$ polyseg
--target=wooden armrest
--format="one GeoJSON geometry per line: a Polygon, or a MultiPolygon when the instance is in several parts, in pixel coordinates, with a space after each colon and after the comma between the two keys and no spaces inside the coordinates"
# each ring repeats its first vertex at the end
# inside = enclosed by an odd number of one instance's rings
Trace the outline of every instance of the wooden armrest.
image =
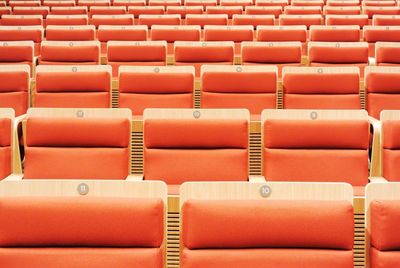
{"type": "Polygon", "coordinates": [[[14,118],[13,129],[13,159],[12,161],[13,173],[20,174],[22,173],[22,166],[20,153],[19,146],[20,148],[18,130],[23,121],[27,118],[26,114],[14,118]]]}
{"type": "Polygon", "coordinates": [[[373,177],[377,177],[381,176],[381,143],[380,139],[381,135],[381,122],[373,117],[369,116],[369,121],[373,129],[373,135],[372,152],[371,161],[370,176],[373,177]]]}
{"type": "Polygon", "coordinates": [[[370,183],[386,183],[388,182],[385,178],[381,177],[370,177],[369,179],[370,183]]]}
{"type": "Polygon", "coordinates": [[[12,174],[7,177],[2,180],[4,181],[22,181],[23,177],[23,174],[12,174]]]}
{"type": "Polygon", "coordinates": [[[250,175],[249,178],[249,182],[258,183],[262,182],[266,182],[266,180],[264,176],[260,175],[250,175]]]}
{"type": "Polygon", "coordinates": [[[126,181],[143,181],[144,179],[143,175],[128,175],[126,179],[126,181]]]}

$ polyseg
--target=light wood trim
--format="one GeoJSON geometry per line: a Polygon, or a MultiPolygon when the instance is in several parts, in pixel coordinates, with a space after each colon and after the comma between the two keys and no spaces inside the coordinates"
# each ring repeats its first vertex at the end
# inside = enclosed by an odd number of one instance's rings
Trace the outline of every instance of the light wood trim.
{"type": "Polygon", "coordinates": [[[363,110],[303,110],[289,109],[281,110],[277,110],[267,109],[262,111],[262,122],[268,119],[279,120],[288,120],[292,119],[301,120],[312,120],[310,117],[313,112],[317,113],[317,120],[364,120],[368,121],[369,117],[367,111],[363,110]]]}
{"type": "Polygon", "coordinates": [[[387,180],[382,177],[369,177],[370,184],[371,183],[384,183],[388,182],[387,180]]]}
{"type": "Polygon", "coordinates": [[[186,182],[181,185],[180,190],[180,208],[188,199],[207,200],[288,200],[314,200],[318,201],[327,200],[344,200],[353,204],[353,189],[351,185],[346,183],[322,183],[300,182],[267,182],[263,183],[233,182],[186,182]],[[260,188],[266,185],[270,186],[271,192],[270,196],[266,198],[262,197],[260,193],[260,188]]]}
{"type": "Polygon", "coordinates": [[[134,47],[137,46],[162,46],[166,48],[167,48],[167,42],[165,41],[108,41],[107,44],[108,47],[113,46],[130,46],[134,47]]]}
{"type": "Polygon", "coordinates": [[[307,31],[307,27],[304,25],[285,25],[281,26],[275,25],[261,25],[257,26],[257,31],[284,31],[301,30],[306,32],[307,31]]]}
{"type": "Polygon", "coordinates": [[[322,0],[293,0],[292,3],[293,6],[293,3],[310,3],[319,4],[323,5],[324,3],[324,1],[322,0]]]}
{"type": "Polygon", "coordinates": [[[51,15],[51,14],[47,16],[47,19],[84,19],[88,20],[88,15],[51,15]]]}
{"type": "Polygon", "coordinates": [[[377,177],[382,175],[382,146],[381,148],[382,141],[381,134],[382,130],[380,121],[370,116],[369,117],[369,121],[373,128],[373,133],[372,152],[371,159],[370,176],[377,177]]]}
{"type": "MultiPolygon", "coordinates": [[[[398,6],[364,6],[361,8],[365,11],[369,10],[380,11],[396,11],[400,11],[400,7],[398,6]]],[[[381,3],[381,1],[375,1],[373,2],[381,3]]],[[[372,1],[367,1],[370,2],[372,1]]]]}
{"type": "Polygon", "coordinates": [[[400,26],[383,26],[371,25],[367,25],[363,27],[364,34],[367,31],[391,31],[400,30],[400,26]]]}
{"type": "Polygon", "coordinates": [[[305,19],[309,20],[314,19],[320,19],[321,21],[323,20],[323,16],[318,14],[302,15],[294,15],[282,14],[279,16],[279,20],[284,19],[305,19]]]}
{"type": "Polygon", "coordinates": [[[358,25],[311,25],[310,27],[310,31],[321,30],[327,30],[331,31],[340,30],[349,30],[360,31],[360,26],[358,25]]]}
{"type": "Polygon", "coordinates": [[[366,42],[320,42],[310,41],[312,42],[308,42],[308,49],[310,49],[312,47],[326,47],[339,48],[350,48],[348,47],[357,48],[363,48],[368,47],[368,43],[366,42]]]}
{"type": "Polygon", "coordinates": [[[216,41],[218,42],[210,41],[203,42],[201,41],[190,42],[184,41],[178,41],[174,42],[174,47],[206,47],[222,47],[220,46],[226,47],[230,47],[234,48],[234,42],[232,41],[221,41],[223,42],[216,41]]]}
{"type": "MultiPolygon", "coordinates": [[[[43,10],[50,11],[50,8],[46,6],[36,6],[28,7],[20,6],[16,6],[12,9],[15,10],[43,10]]],[[[26,3],[40,3],[40,1],[23,1],[26,3]]],[[[20,3],[20,1],[15,1],[15,3],[20,3]]],[[[10,2],[12,2],[11,0],[10,2]]]]}
{"type": "Polygon", "coordinates": [[[128,31],[132,30],[132,31],[136,30],[137,31],[145,31],[147,34],[148,30],[148,27],[145,25],[100,25],[98,29],[99,31],[106,30],[115,30],[128,31]]]}
{"type": "MultiPolygon", "coordinates": [[[[95,46],[96,46],[100,48],[100,44],[102,44],[98,41],[42,41],[41,46],[42,47],[47,46],[66,47],[70,47],[71,45],[75,47],[95,46]]],[[[38,68],[40,66],[39,64],[38,68]]]]}
{"type": "Polygon", "coordinates": [[[341,15],[333,14],[329,14],[325,16],[326,21],[327,20],[332,18],[333,19],[345,19],[343,20],[350,19],[368,19],[368,15],[363,14],[355,15],[341,15]]]}
{"type": "MultiPolygon", "coordinates": [[[[34,42],[32,41],[1,41],[0,44],[0,46],[6,46],[4,45],[11,47],[31,47],[34,51],[34,42]]],[[[34,57],[33,55],[33,50],[32,52],[32,58],[34,57]]]]}
{"type": "Polygon", "coordinates": [[[2,180],[4,181],[22,181],[23,179],[23,174],[16,174],[14,173],[12,174],[7,177],[2,180]]]}
{"type": "Polygon", "coordinates": [[[26,114],[18,116],[14,119],[13,128],[13,137],[12,135],[13,141],[13,145],[12,172],[15,174],[22,174],[22,164],[21,157],[19,149],[20,145],[19,141],[18,130],[22,126],[22,122],[26,119],[26,114]]]}
{"type": "Polygon", "coordinates": [[[241,49],[243,50],[244,47],[267,47],[265,48],[272,47],[302,47],[302,43],[299,41],[280,42],[274,42],[266,41],[268,42],[255,41],[251,42],[245,41],[243,42],[241,42],[241,49]]]}
{"type": "Polygon", "coordinates": [[[121,10],[126,11],[126,8],[123,6],[94,6],[89,9],[96,11],[94,10],[121,10]]]}
{"type": "Polygon", "coordinates": [[[258,4],[263,3],[282,3],[288,5],[289,3],[289,1],[287,0],[256,0],[256,6],[258,6],[258,4]]]}
{"type": "MultiPolygon", "coordinates": [[[[247,6],[245,10],[247,11],[248,10],[269,10],[273,11],[272,10],[276,11],[278,10],[283,11],[282,7],[278,5],[279,6],[247,6]]],[[[272,15],[274,19],[276,18],[274,17],[276,16],[272,15]]]]}
{"type": "Polygon", "coordinates": [[[229,11],[230,9],[230,11],[239,10],[243,10],[242,7],[243,6],[207,6],[206,9],[206,11],[213,10],[225,10],[229,11]]]}
{"type": "Polygon", "coordinates": [[[240,66],[230,65],[202,65],[201,68],[201,78],[205,72],[215,72],[232,73],[236,73],[240,72],[245,73],[269,73],[273,72],[277,74],[278,70],[277,66],[265,65],[244,65],[240,66]]]}
{"type": "Polygon", "coordinates": [[[266,182],[266,180],[264,176],[260,175],[249,175],[249,182],[252,183],[262,183],[266,182]]]}
{"type": "MultiPolygon", "coordinates": [[[[320,11],[322,11],[321,6],[285,6],[284,10],[296,10],[294,11],[303,10],[320,11]]],[[[297,1],[292,1],[295,2],[299,2],[297,1]]]]}
{"type": "Polygon", "coordinates": [[[29,108],[27,114],[28,118],[33,117],[46,117],[69,118],[76,118],[78,112],[83,112],[83,118],[125,118],[131,121],[132,119],[132,114],[130,109],[124,108],[117,108],[113,109],[103,108],[29,108]]]}
{"type": "MultiPolygon", "coordinates": [[[[365,69],[365,77],[366,77],[371,73],[385,73],[400,74],[400,66],[367,66],[365,69]]],[[[368,86],[368,84],[365,85],[368,86]]]]}
{"type": "Polygon", "coordinates": [[[167,6],[167,11],[172,10],[179,11],[183,11],[190,10],[192,11],[196,10],[201,11],[199,10],[203,11],[203,7],[201,6],[167,6]]]}
{"type": "Polygon", "coordinates": [[[162,3],[160,4],[167,3],[180,3],[181,5],[181,1],[179,0],[149,0],[149,3],[162,3]]]}
{"type": "MultiPolygon", "coordinates": [[[[63,7],[57,7],[55,6],[50,9],[55,10],[83,10],[88,11],[88,7],[84,6],[79,6],[63,7]]],[[[52,1],[44,0],[44,4],[45,3],[60,2],[61,1],[52,1]]],[[[62,0],[61,2],[67,2],[65,3],[74,2],[76,1],[62,0]]]]}
{"type": "MultiPolygon", "coordinates": [[[[18,65],[11,64],[9,65],[0,65],[0,72],[25,72],[29,74],[29,76],[30,78],[30,66],[26,64],[22,64],[18,65]]],[[[28,79],[28,85],[30,85],[29,80],[29,77],[28,79]]],[[[1,112],[0,114],[1,116],[1,112]]]]}
{"type": "Polygon", "coordinates": [[[176,73],[189,73],[193,75],[194,78],[195,74],[195,68],[192,66],[139,66],[121,66],[119,69],[119,74],[124,73],[145,73],[154,74],[161,73],[165,74],[176,73]]]}
{"type": "Polygon", "coordinates": [[[375,45],[375,53],[377,53],[377,52],[380,48],[384,48],[388,47],[393,48],[400,48],[400,42],[376,42],[375,45]]]}
{"type": "Polygon", "coordinates": [[[248,110],[244,109],[144,109],[143,120],[152,119],[194,119],[194,113],[200,112],[200,119],[242,119],[250,121],[250,114],[248,110]]]}
{"type": "Polygon", "coordinates": [[[14,125],[15,113],[13,109],[9,108],[0,108],[0,118],[6,118],[11,120],[10,137],[11,137],[10,144],[11,152],[12,152],[10,164],[10,168],[11,172],[14,172],[15,158],[16,147],[14,146],[16,145],[15,142],[16,137],[14,129],[14,125]]]}
{"type": "Polygon", "coordinates": [[[253,1],[251,0],[220,0],[220,4],[225,3],[234,3],[238,5],[238,6],[242,4],[246,4],[251,3],[252,5],[253,1]]]}
{"type": "Polygon", "coordinates": [[[158,15],[146,14],[142,14],[137,18],[142,19],[174,19],[181,20],[181,15],[179,14],[168,14],[158,15]]]}
{"type": "Polygon", "coordinates": [[[380,119],[381,123],[382,123],[387,120],[400,120],[400,111],[398,110],[385,110],[381,112],[381,116],[380,119]]]}
{"type": "Polygon", "coordinates": [[[126,181],[142,181],[144,180],[144,176],[142,175],[130,174],[132,175],[129,175],[126,179],[126,181]]]}
{"type": "Polygon", "coordinates": [[[186,17],[186,19],[224,19],[228,20],[228,15],[226,14],[187,14],[186,17]]]}
{"type": "MultiPolygon", "coordinates": [[[[68,3],[68,4],[75,3],[73,4],[77,3],[73,0],[44,0],[43,3],[43,5],[50,4],[55,4],[68,3]]],[[[60,9],[62,8],[66,9],[67,8],[75,8],[76,6],[66,6],[62,7],[58,7],[56,8],[61,8],[58,10],[62,10],[60,9]]],[[[55,7],[50,8],[52,9],[55,7]]],[[[87,11],[87,6],[86,9],[87,11]]]]}
{"type": "MultiPolygon", "coordinates": [[[[162,6],[129,6],[128,8],[128,12],[132,10],[145,10],[143,9],[148,10],[164,10],[164,7],[162,6]]],[[[136,1],[139,2],[144,2],[142,1],[136,1]]]]}
{"type": "Polygon", "coordinates": [[[217,0],[187,0],[184,2],[197,3],[200,5],[203,3],[217,3],[217,0]]]}
{"type": "Polygon", "coordinates": [[[69,26],[65,25],[50,25],[46,27],[46,31],[49,30],[67,30],[71,31],[78,30],[91,30],[95,31],[95,29],[96,29],[94,25],[73,25],[69,26]]]}
{"type": "Polygon", "coordinates": [[[242,19],[240,18],[247,19],[268,19],[275,20],[275,16],[273,15],[257,15],[241,14],[233,14],[232,18],[233,20],[238,19],[242,19]]]}
{"type": "Polygon", "coordinates": [[[188,30],[195,30],[201,32],[201,27],[198,25],[152,25],[151,30],[163,30],[167,31],[172,30],[176,31],[177,30],[183,30],[187,31],[188,30]]]}
{"type": "Polygon", "coordinates": [[[285,66],[287,67],[283,67],[282,74],[282,80],[286,74],[351,74],[356,74],[360,75],[360,71],[358,67],[349,66],[339,67],[295,67],[285,66]]]}
{"type": "Polygon", "coordinates": [[[92,20],[95,19],[108,19],[112,20],[125,19],[134,19],[134,16],[131,14],[96,14],[92,16],[92,20]]]}
{"type": "MultiPolygon", "coordinates": [[[[324,6],[324,11],[329,10],[335,10],[340,11],[338,10],[349,11],[361,11],[361,7],[359,6],[324,6]]],[[[358,3],[358,1],[353,1],[349,0],[345,1],[330,1],[328,0],[328,2],[346,3],[351,2],[358,3]]]]}
{"type": "Polygon", "coordinates": [[[2,18],[13,19],[39,19],[43,21],[43,16],[41,15],[10,15],[4,14],[6,15],[2,15],[2,18]]]}
{"type": "Polygon", "coordinates": [[[108,0],[80,0],[79,3],[88,4],[106,3],[110,4],[110,1],[108,0]]]}
{"type": "Polygon", "coordinates": [[[222,30],[231,31],[249,31],[254,32],[254,27],[251,25],[205,25],[204,27],[204,31],[222,30]]]}

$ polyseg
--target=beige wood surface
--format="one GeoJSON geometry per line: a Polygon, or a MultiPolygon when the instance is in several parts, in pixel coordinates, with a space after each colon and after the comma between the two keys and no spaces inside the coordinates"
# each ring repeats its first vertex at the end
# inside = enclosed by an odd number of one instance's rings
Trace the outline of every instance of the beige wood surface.
{"type": "Polygon", "coordinates": [[[250,115],[248,110],[244,109],[145,109],[143,116],[143,120],[152,119],[194,119],[194,115],[199,112],[200,118],[205,119],[239,119],[250,120],[250,115]]]}

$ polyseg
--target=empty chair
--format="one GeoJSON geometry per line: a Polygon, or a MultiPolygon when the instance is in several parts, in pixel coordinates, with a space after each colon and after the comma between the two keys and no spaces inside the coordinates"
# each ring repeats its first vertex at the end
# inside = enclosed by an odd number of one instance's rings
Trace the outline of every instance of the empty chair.
{"type": "Polygon", "coordinates": [[[396,1],[381,1],[369,0],[367,1],[362,1],[362,5],[363,7],[374,6],[383,7],[396,6],[396,1]]]}
{"type": "Polygon", "coordinates": [[[240,43],[246,41],[252,42],[254,38],[254,29],[251,25],[235,26],[223,26],[206,25],[204,28],[204,41],[231,41],[235,42],[235,53],[240,54],[240,43]]]}
{"type": "MultiPolygon", "coordinates": [[[[324,9],[324,14],[327,15],[360,15],[361,13],[361,7],[357,6],[325,6],[324,9]]],[[[350,2],[350,0],[346,0],[345,2],[350,2]]]]}
{"type": "Polygon", "coordinates": [[[322,10],[320,6],[286,6],[284,9],[284,14],[291,15],[317,15],[322,14],[322,10]]]}
{"type": "Polygon", "coordinates": [[[182,19],[186,18],[186,15],[191,14],[203,14],[203,7],[201,6],[168,6],[166,12],[166,14],[178,14],[180,15],[182,19]]]}
{"type": "Polygon", "coordinates": [[[182,4],[181,0],[148,0],[149,7],[150,6],[161,6],[165,8],[169,6],[180,6],[182,4]]]}
{"type": "Polygon", "coordinates": [[[78,6],[85,6],[89,8],[96,6],[110,6],[111,4],[110,0],[79,0],[78,2],[78,6]]]}
{"type": "Polygon", "coordinates": [[[373,18],[373,23],[371,23],[375,26],[399,26],[400,24],[400,15],[374,15],[373,18]]]}
{"type": "Polygon", "coordinates": [[[327,0],[326,2],[326,6],[339,7],[348,7],[355,6],[359,7],[360,5],[360,1],[358,0],[327,0]]]}
{"type": "Polygon", "coordinates": [[[181,268],[205,267],[209,268],[230,267],[233,263],[235,268],[260,267],[300,267],[353,268],[353,249],[354,237],[353,192],[349,184],[335,183],[325,184],[319,183],[297,184],[273,182],[263,183],[187,183],[181,186],[180,212],[182,225],[181,230],[181,268]],[[263,189],[269,193],[264,194],[263,189]]]}
{"type": "Polygon", "coordinates": [[[291,0],[291,5],[294,6],[306,7],[315,6],[322,8],[324,5],[325,0],[291,0]]]}
{"type": "Polygon", "coordinates": [[[174,44],[175,41],[201,41],[201,27],[198,25],[182,25],[178,26],[164,25],[153,25],[151,29],[151,40],[156,41],[164,41],[168,42],[168,54],[173,54],[174,44]]]}
{"type": "Polygon", "coordinates": [[[367,112],[360,110],[349,111],[323,110],[265,110],[262,115],[263,159],[263,174],[267,181],[293,181],[346,182],[356,186],[365,186],[368,182],[369,121],[367,112]]]}
{"type": "Polygon", "coordinates": [[[254,29],[261,25],[274,25],[275,19],[274,15],[248,15],[242,14],[244,15],[233,15],[232,22],[233,25],[250,25],[254,27],[254,29]]]}
{"type": "Polygon", "coordinates": [[[368,55],[368,44],[364,42],[309,42],[308,47],[308,51],[310,66],[356,66],[360,68],[361,78],[364,74],[364,68],[369,64],[368,55]]]}
{"type": "Polygon", "coordinates": [[[224,14],[228,15],[228,18],[231,19],[234,14],[242,14],[243,12],[243,8],[240,6],[208,6],[206,9],[206,14],[224,14]]]}
{"type": "Polygon", "coordinates": [[[0,230],[5,236],[0,245],[2,253],[0,259],[1,263],[7,263],[7,267],[12,268],[24,267],[28,262],[31,267],[96,267],[101,268],[122,266],[134,268],[145,267],[163,268],[166,232],[165,215],[167,203],[167,188],[163,182],[148,182],[116,181],[110,182],[70,181],[61,183],[55,180],[39,181],[27,181],[7,181],[0,186],[1,195],[0,199],[1,207],[1,213],[7,220],[3,221],[0,230]],[[36,226],[33,232],[31,226],[36,226]]]}
{"type": "Polygon", "coordinates": [[[257,26],[257,41],[266,42],[289,42],[287,41],[296,42],[302,42],[302,53],[306,55],[307,53],[307,27],[303,25],[301,26],[257,26]]]}
{"type": "Polygon", "coordinates": [[[368,25],[368,15],[326,15],[326,25],[357,25],[361,28],[362,28],[367,25],[368,25]]]}
{"type": "Polygon", "coordinates": [[[245,65],[263,64],[274,65],[278,66],[278,74],[280,78],[282,69],[285,66],[301,66],[302,60],[302,46],[300,42],[242,42],[242,64],[245,65]]]}
{"type": "Polygon", "coordinates": [[[220,6],[241,6],[243,10],[244,9],[248,6],[252,6],[253,4],[253,0],[220,0],[220,6]]]}
{"type": "Polygon", "coordinates": [[[283,86],[282,95],[283,93],[283,108],[288,109],[342,109],[346,110],[351,109],[361,109],[361,99],[363,99],[360,90],[360,70],[356,67],[285,67],[282,74],[283,86]]]}
{"type": "Polygon", "coordinates": [[[97,26],[95,27],[97,28],[101,25],[134,25],[134,19],[133,15],[129,14],[125,14],[123,15],[93,15],[90,24],[97,26]]]}
{"type": "Polygon", "coordinates": [[[264,6],[268,7],[273,6],[281,7],[282,9],[286,6],[289,5],[289,1],[287,0],[256,0],[255,2],[256,6],[264,6]]]}
{"type": "MultiPolygon", "coordinates": [[[[87,7],[77,6],[70,7],[66,7],[53,6],[51,9],[50,14],[53,15],[87,15],[88,12],[88,8],[87,7]]],[[[66,1],[68,0],[64,0],[62,1],[66,1]]]]}
{"type": "Polygon", "coordinates": [[[185,6],[199,6],[203,7],[203,10],[205,10],[207,6],[216,6],[218,5],[217,0],[185,0],[185,6]]]}
{"type": "Polygon", "coordinates": [[[172,185],[178,185],[188,181],[248,181],[248,134],[249,114],[247,110],[228,110],[222,109],[218,110],[168,109],[146,109],[143,116],[144,126],[144,180],[162,180],[171,186],[170,193],[174,190],[172,185]]]}
{"type": "Polygon", "coordinates": [[[46,24],[47,26],[52,25],[69,25],[67,26],[74,25],[87,25],[89,21],[87,15],[48,15],[46,20],[46,24]]]}
{"type": "Polygon", "coordinates": [[[55,25],[51,25],[46,27],[46,40],[51,41],[94,41],[96,38],[96,31],[95,26],[91,25],[64,26],[55,25]]]}
{"type": "Polygon", "coordinates": [[[381,66],[400,66],[400,43],[394,42],[377,42],[375,46],[375,55],[376,65],[381,66]]]}
{"type": "Polygon", "coordinates": [[[400,15],[400,7],[394,7],[388,6],[390,7],[374,6],[365,6],[363,9],[364,14],[368,15],[369,19],[372,19],[374,15],[400,15]]]}
{"type": "Polygon", "coordinates": [[[284,14],[279,16],[279,25],[285,26],[296,25],[304,25],[308,28],[312,25],[322,25],[323,23],[323,19],[322,15],[284,15],[284,14]]]}
{"type": "Polygon", "coordinates": [[[8,1],[8,6],[12,7],[10,8],[19,7],[38,7],[42,4],[41,3],[40,1],[28,0],[30,1],[25,1],[21,0],[23,1],[8,1]]]}
{"type": "Polygon", "coordinates": [[[400,110],[400,67],[379,66],[368,66],[365,70],[365,90],[367,94],[366,105],[367,103],[367,109],[370,115],[378,119],[380,118],[380,115],[383,110],[400,110]]]}
{"type": "Polygon", "coordinates": [[[96,41],[43,41],[41,44],[41,55],[39,59],[39,64],[56,65],[77,65],[75,64],[95,65],[100,63],[100,42],[96,41]]]}
{"type": "Polygon", "coordinates": [[[207,65],[203,65],[201,69],[201,82],[202,86],[201,99],[201,108],[241,108],[249,110],[253,119],[259,119],[263,109],[276,109],[276,95],[278,75],[278,71],[276,66],[233,66],[229,65],[225,66],[207,65]]]}
{"type": "Polygon", "coordinates": [[[138,18],[140,14],[141,15],[163,15],[164,13],[164,7],[160,6],[129,6],[128,9],[128,13],[134,15],[135,18],[138,18]]]}
{"type": "Polygon", "coordinates": [[[373,152],[379,154],[375,156],[378,158],[380,154],[380,164],[381,176],[388,181],[393,181],[400,182],[400,173],[398,169],[400,152],[399,134],[400,120],[400,115],[398,110],[385,110],[380,113],[380,120],[382,125],[381,130],[380,148],[376,151],[373,152]]]}
{"type": "Polygon", "coordinates": [[[19,116],[26,113],[28,106],[29,100],[30,78],[31,71],[29,65],[0,65],[0,110],[3,108],[12,108],[15,112],[15,116],[19,116]]]}
{"type": "MultiPolygon", "coordinates": [[[[13,164],[12,160],[13,152],[13,123],[15,115],[13,110],[10,108],[0,108],[0,168],[0,180],[2,180],[8,176],[13,172],[13,164]]],[[[6,88],[3,86],[4,78],[1,78],[2,82],[0,85],[0,91],[6,88]]],[[[1,91],[0,95],[0,105],[3,106],[3,99],[2,97],[3,93],[1,91]]],[[[0,71],[0,76],[2,76],[3,71],[0,71]]],[[[13,85],[7,85],[12,86],[13,85]]]]}
{"type": "Polygon", "coordinates": [[[248,6],[247,8],[246,6],[245,13],[247,15],[273,15],[276,19],[280,17],[278,16],[281,15],[283,11],[282,7],[278,6],[248,6]]]}
{"type": "Polygon", "coordinates": [[[122,6],[128,8],[132,6],[146,6],[146,1],[144,0],[114,0],[113,2],[113,6],[122,6]]]}
{"type": "Polygon", "coordinates": [[[73,108],[85,107],[86,108],[106,108],[111,107],[111,67],[106,65],[92,66],[38,66],[36,74],[36,87],[33,93],[33,107],[50,107],[73,108]]]}
{"type": "Polygon", "coordinates": [[[202,29],[206,25],[228,25],[228,15],[226,14],[217,14],[209,15],[205,14],[201,15],[192,14],[188,14],[186,17],[186,24],[189,25],[200,25],[202,29]]]}
{"type": "Polygon", "coordinates": [[[40,45],[42,41],[44,38],[44,30],[42,26],[0,26],[0,41],[33,41],[34,43],[34,47],[35,55],[39,55],[40,51],[40,45]]]}
{"type": "Polygon", "coordinates": [[[145,108],[193,108],[194,84],[195,71],[193,67],[189,66],[168,66],[152,67],[148,66],[132,67],[120,67],[119,74],[119,108],[131,108],[133,115],[142,116],[145,108]]]}
{"type": "Polygon", "coordinates": [[[50,8],[48,7],[14,7],[13,10],[13,14],[16,15],[42,15],[45,20],[50,11],[50,8]]]}
{"type": "Polygon", "coordinates": [[[0,65],[21,64],[25,64],[29,65],[32,71],[34,67],[33,61],[34,63],[34,42],[30,41],[16,41],[14,42],[0,42],[0,65]]]}
{"type": "Polygon", "coordinates": [[[167,43],[164,41],[138,41],[134,42],[130,41],[109,41],[107,44],[107,56],[108,64],[112,66],[113,72],[113,77],[118,77],[118,70],[120,66],[159,66],[166,65],[167,47],[167,43]]]}
{"type": "Polygon", "coordinates": [[[100,25],[97,32],[97,37],[101,44],[101,49],[102,53],[107,53],[107,41],[147,41],[148,30],[147,26],[143,25],[127,26],[100,25]]]}
{"type": "Polygon", "coordinates": [[[365,26],[363,30],[363,35],[364,41],[368,42],[369,48],[369,56],[374,58],[375,54],[375,43],[378,42],[400,42],[400,27],[398,26],[365,26]]]}
{"type": "Polygon", "coordinates": [[[205,64],[230,65],[234,65],[234,42],[185,42],[177,41],[174,45],[175,65],[179,66],[182,65],[191,65],[195,67],[196,73],[196,77],[200,77],[200,70],[201,66],[205,64]]]}
{"type": "Polygon", "coordinates": [[[310,35],[309,39],[310,41],[329,42],[356,42],[360,41],[360,27],[357,25],[346,25],[344,26],[311,26],[309,34],[310,35]]]}
{"type": "Polygon", "coordinates": [[[89,15],[91,17],[94,15],[122,15],[126,14],[126,8],[123,6],[94,6],[90,8],[89,15]]]}
{"type": "Polygon", "coordinates": [[[139,25],[147,25],[149,29],[154,25],[180,25],[181,23],[181,19],[180,15],[176,14],[171,14],[173,15],[139,15],[139,25]]]}
{"type": "MultiPolygon", "coordinates": [[[[76,3],[74,0],[44,0],[43,2],[43,6],[47,6],[51,8],[52,9],[53,7],[74,8],[76,3]]],[[[83,7],[86,8],[87,10],[87,7],[83,7]]]]}
{"type": "Polygon", "coordinates": [[[40,15],[2,15],[0,22],[1,25],[6,26],[42,26],[43,24],[43,17],[40,15]]]}

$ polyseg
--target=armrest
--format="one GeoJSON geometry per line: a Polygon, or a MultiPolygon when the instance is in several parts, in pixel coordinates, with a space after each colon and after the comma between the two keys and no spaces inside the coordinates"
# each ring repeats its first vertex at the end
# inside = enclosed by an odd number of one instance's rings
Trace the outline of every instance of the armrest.
{"type": "Polygon", "coordinates": [[[371,160],[370,176],[373,177],[377,177],[381,176],[381,126],[381,122],[373,117],[369,116],[369,121],[372,126],[373,130],[373,138],[371,160]]]}
{"type": "Polygon", "coordinates": [[[369,179],[370,183],[386,183],[388,182],[385,178],[381,177],[370,177],[369,179]]]}
{"type": "Polygon", "coordinates": [[[23,174],[12,174],[7,177],[2,180],[4,181],[22,181],[23,177],[23,174]]]}
{"type": "Polygon", "coordinates": [[[13,157],[12,162],[13,172],[19,174],[23,173],[22,172],[22,164],[19,147],[19,128],[22,123],[22,121],[26,119],[28,115],[24,114],[14,118],[13,131],[13,157]]]}
{"type": "Polygon", "coordinates": [[[131,174],[133,175],[128,175],[126,179],[126,181],[143,181],[144,179],[143,175],[135,175],[131,174]]]}
{"type": "Polygon", "coordinates": [[[264,176],[260,175],[250,175],[249,178],[249,182],[258,183],[262,182],[266,182],[266,180],[264,176]]]}

